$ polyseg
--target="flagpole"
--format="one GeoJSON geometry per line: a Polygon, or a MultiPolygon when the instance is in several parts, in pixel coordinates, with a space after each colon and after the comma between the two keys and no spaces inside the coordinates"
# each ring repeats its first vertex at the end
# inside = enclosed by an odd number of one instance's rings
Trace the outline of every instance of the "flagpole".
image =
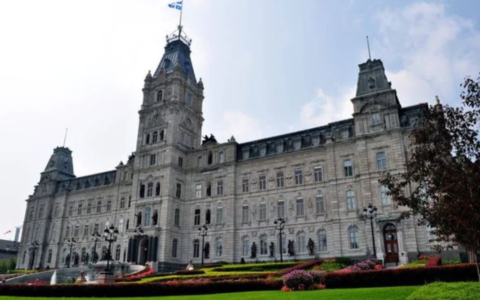
{"type": "Polygon", "coordinates": [[[179,26],[179,37],[181,34],[182,27],[182,23],[183,7],[183,1],[185,0],[182,0],[181,3],[180,15],[179,26]]]}

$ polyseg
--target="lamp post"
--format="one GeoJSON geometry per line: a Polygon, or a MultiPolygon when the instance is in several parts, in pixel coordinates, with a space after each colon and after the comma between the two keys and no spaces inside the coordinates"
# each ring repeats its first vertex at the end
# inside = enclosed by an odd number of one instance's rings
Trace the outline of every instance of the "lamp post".
{"type": "Polygon", "coordinates": [[[205,224],[202,226],[201,226],[198,228],[199,234],[202,238],[202,243],[201,260],[201,265],[203,268],[204,262],[204,251],[205,253],[204,242],[205,236],[207,236],[208,228],[205,224]]]}
{"type": "Polygon", "coordinates": [[[71,263],[72,259],[72,249],[76,242],[77,242],[75,238],[74,239],[73,237],[66,240],[67,245],[69,248],[69,258],[67,268],[70,268],[71,263]]]}
{"type": "Polygon", "coordinates": [[[110,269],[111,251],[111,247],[112,243],[116,241],[119,233],[118,228],[117,228],[112,225],[109,226],[111,227],[106,227],[104,231],[104,237],[106,242],[108,242],[107,258],[107,264],[106,268],[104,272],[107,275],[113,275],[113,271],[112,273],[110,269]]]}
{"type": "Polygon", "coordinates": [[[98,256],[97,252],[96,251],[97,242],[100,240],[101,236],[96,230],[92,235],[92,238],[94,242],[94,244],[92,256],[92,262],[95,263],[97,262],[98,256]]]}
{"type": "Polygon", "coordinates": [[[32,253],[32,257],[30,267],[29,269],[33,269],[35,257],[35,253],[36,251],[39,247],[39,243],[36,241],[35,241],[30,244],[29,249],[32,253]]]}
{"type": "Polygon", "coordinates": [[[279,218],[274,220],[275,229],[278,230],[279,230],[280,234],[279,242],[280,250],[280,259],[282,263],[283,261],[283,236],[282,236],[284,228],[285,221],[283,218],[279,218]]]}
{"type": "Polygon", "coordinates": [[[370,219],[371,226],[371,230],[373,245],[373,254],[376,259],[376,249],[375,240],[373,223],[373,219],[375,219],[377,215],[377,208],[371,204],[369,204],[368,207],[364,207],[362,215],[365,220],[370,219]]]}

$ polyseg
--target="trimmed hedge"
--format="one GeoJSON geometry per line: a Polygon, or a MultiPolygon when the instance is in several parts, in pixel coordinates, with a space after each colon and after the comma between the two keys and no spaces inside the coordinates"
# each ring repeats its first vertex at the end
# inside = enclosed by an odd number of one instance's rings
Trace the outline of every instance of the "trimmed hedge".
{"type": "Polygon", "coordinates": [[[281,270],[276,273],[276,275],[282,276],[293,271],[298,270],[304,270],[313,267],[314,265],[321,264],[322,261],[320,260],[311,260],[313,261],[308,261],[303,263],[297,264],[289,268],[286,268],[281,270]]]}
{"type": "Polygon", "coordinates": [[[212,271],[217,272],[228,272],[251,271],[259,271],[278,270],[290,267],[301,264],[298,262],[285,262],[281,263],[266,263],[235,265],[229,265],[212,269],[212,271]]]}
{"type": "Polygon", "coordinates": [[[343,272],[334,272],[325,275],[324,281],[327,288],[350,288],[373,287],[407,286],[416,285],[425,285],[423,284],[439,281],[449,282],[468,281],[474,281],[478,280],[476,268],[475,264],[466,264],[462,265],[441,266],[425,268],[403,268],[380,270],[376,270],[352,272],[347,273],[343,272]]]}
{"type": "Polygon", "coordinates": [[[93,285],[58,285],[52,286],[48,285],[42,286],[10,285],[0,285],[0,295],[20,296],[51,297],[136,297],[186,295],[193,295],[219,293],[272,290],[280,290],[283,284],[281,280],[265,280],[261,281],[246,281],[224,282],[196,283],[181,284],[181,282],[148,284],[125,284],[93,285]]]}

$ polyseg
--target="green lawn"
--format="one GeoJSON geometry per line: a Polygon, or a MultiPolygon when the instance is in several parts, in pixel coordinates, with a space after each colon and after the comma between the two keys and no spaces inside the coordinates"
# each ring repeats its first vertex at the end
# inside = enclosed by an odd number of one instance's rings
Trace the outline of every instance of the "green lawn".
{"type": "MultiPolygon", "coordinates": [[[[404,300],[419,287],[400,287],[378,288],[344,289],[337,289],[314,291],[292,292],[271,291],[218,294],[203,295],[183,296],[153,297],[137,298],[107,298],[110,299],[120,299],[124,300],[129,299],[166,300],[221,300],[225,299],[232,300],[302,300],[314,300],[318,299],[325,300],[348,300],[352,299],[359,300],[404,300]]],[[[12,299],[15,300],[40,300],[53,299],[55,298],[18,297],[0,296],[0,300],[12,299]]],[[[107,299],[106,298],[65,298],[63,299],[76,300],[107,299]]]]}

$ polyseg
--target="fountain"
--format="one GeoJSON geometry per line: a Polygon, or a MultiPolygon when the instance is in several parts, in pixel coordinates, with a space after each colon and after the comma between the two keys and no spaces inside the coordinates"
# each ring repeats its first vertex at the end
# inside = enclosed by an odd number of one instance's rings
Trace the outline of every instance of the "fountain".
{"type": "Polygon", "coordinates": [[[57,283],[57,271],[54,271],[53,275],[52,276],[50,281],[50,285],[56,285],[57,283]]]}

